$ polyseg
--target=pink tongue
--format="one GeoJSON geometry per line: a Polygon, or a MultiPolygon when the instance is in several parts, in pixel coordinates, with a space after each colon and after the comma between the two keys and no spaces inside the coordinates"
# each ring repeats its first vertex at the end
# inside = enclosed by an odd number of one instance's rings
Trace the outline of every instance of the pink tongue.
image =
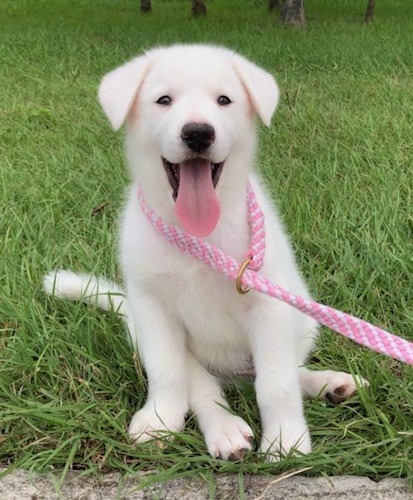
{"type": "Polygon", "coordinates": [[[180,164],[180,177],[178,193],[175,208],[175,212],[180,222],[188,232],[195,236],[201,237],[209,235],[213,231],[217,224],[220,216],[220,204],[213,185],[211,171],[211,164],[208,160],[195,159],[184,162],[180,164]]]}

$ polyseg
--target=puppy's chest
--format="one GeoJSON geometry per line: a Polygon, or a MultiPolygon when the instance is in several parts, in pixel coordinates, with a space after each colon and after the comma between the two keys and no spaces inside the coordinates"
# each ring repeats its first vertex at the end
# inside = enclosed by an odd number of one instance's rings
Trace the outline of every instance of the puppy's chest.
{"type": "MultiPolygon", "coordinates": [[[[151,264],[145,268],[150,272],[143,274],[151,280],[150,286],[155,294],[176,312],[180,311],[181,318],[185,321],[195,313],[200,316],[201,310],[212,322],[216,317],[218,322],[224,317],[237,321],[236,310],[249,300],[240,301],[240,296],[236,290],[235,284],[224,275],[211,267],[205,262],[201,262],[179,249],[171,247],[167,243],[162,242],[162,251],[156,252],[144,251],[144,261],[151,264]]],[[[231,235],[231,228],[221,232],[221,237],[211,244],[241,262],[248,249],[250,236],[248,227],[243,227],[231,235]]]]}
{"type": "Polygon", "coordinates": [[[163,301],[175,310],[181,310],[186,311],[195,307],[199,310],[201,309],[212,310],[230,315],[232,310],[237,307],[238,302],[238,298],[235,285],[224,276],[214,270],[196,265],[175,270],[171,270],[160,273],[152,280],[151,287],[153,292],[163,301]]]}
{"type": "Polygon", "coordinates": [[[179,272],[171,272],[162,273],[155,282],[155,292],[171,312],[182,321],[186,328],[190,337],[204,341],[208,339],[213,342],[238,343],[242,342],[242,317],[246,310],[242,302],[242,298],[247,303],[249,299],[240,296],[237,292],[234,284],[225,277],[210,269],[191,265],[189,269],[183,269],[179,272]]]}

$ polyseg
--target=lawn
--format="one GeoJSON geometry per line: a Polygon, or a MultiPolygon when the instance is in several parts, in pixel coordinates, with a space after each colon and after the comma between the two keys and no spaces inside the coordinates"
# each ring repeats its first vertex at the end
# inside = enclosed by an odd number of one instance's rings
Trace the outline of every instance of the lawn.
{"type": "MultiPolygon", "coordinates": [[[[213,472],[240,473],[240,489],[244,475],[300,471],[308,475],[357,474],[374,478],[407,477],[413,485],[413,368],[371,352],[324,328],[312,360],[315,369],[332,368],[360,373],[371,382],[371,387],[338,406],[322,401],[306,401],[305,409],[315,447],[311,456],[287,458],[278,464],[268,464],[256,451],[242,461],[229,463],[210,458],[192,416],[185,431],[163,450],[151,445],[135,447],[128,440],[125,428],[135,409],[144,403],[146,385],[140,362],[127,343],[125,330],[118,316],[80,304],[68,303],[46,297],[41,287],[43,273],[60,267],[119,278],[116,256],[116,225],[128,178],[123,159],[122,134],[113,134],[97,102],[96,91],[101,75],[150,46],[175,42],[209,42],[231,46],[275,74],[283,94],[271,129],[260,128],[259,166],[283,215],[303,271],[315,298],[413,340],[413,4],[400,0],[379,1],[372,25],[362,24],[366,1],[307,0],[307,27],[304,31],[284,28],[266,10],[266,0],[208,0],[208,18],[195,20],[189,19],[189,1],[155,1],[152,15],[140,15],[137,0],[3,0],[0,6],[0,464],[40,471],[57,470],[61,481],[70,468],[89,474],[102,471],[145,472],[145,482],[197,474],[213,485],[213,472]]],[[[259,436],[259,423],[252,385],[237,379],[229,390],[231,404],[259,436]]]]}

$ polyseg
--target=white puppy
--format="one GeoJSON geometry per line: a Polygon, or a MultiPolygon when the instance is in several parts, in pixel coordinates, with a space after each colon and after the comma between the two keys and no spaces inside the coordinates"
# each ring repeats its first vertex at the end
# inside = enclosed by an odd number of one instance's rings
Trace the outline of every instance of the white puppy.
{"type": "Polygon", "coordinates": [[[211,455],[225,459],[237,458],[252,448],[253,434],[247,422],[225,409],[228,405],[215,374],[236,374],[255,370],[255,386],[262,424],[261,450],[268,453],[271,460],[294,449],[307,454],[311,449],[310,436],[303,412],[302,394],[313,397],[320,395],[339,401],[354,393],[357,385],[350,375],[331,371],[312,372],[302,367],[314,343],[317,327],[314,321],[281,302],[252,291],[245,295],[238,294],[232,282],[170,245],[145,217],[137,200],[137,184],[141,187],[146,203],[163,219],[215,245],[240,262],[249,248],[250,230],[247,220],[246,193],[247,181],[251,183],[266,219],[267,246],[262,275],[294,293],[309,296],[281,223],[253,168],[256,144],[255,118],[257,114],[268,127],[280,94],[271,75],[230,50],[204,45],[178,45],[152,50],[105,75],[99,90],[100,103],[116,131],[126,122],[126,143],[133,181],[121,223],[120,251],[127,301],[108,293],[117,291],[115,286],[105,281],[61,271],[45,276],[45,289],[56,296],[93,302],[104,308],[115,307],[125,314],[131,334],[146,369],[149,387],[146,404],[134,414],[129,429],[130,436],[139,444],[167,431],[175,432],[183,429],[187,412],[191,409],[196,415],[211,455]]]}

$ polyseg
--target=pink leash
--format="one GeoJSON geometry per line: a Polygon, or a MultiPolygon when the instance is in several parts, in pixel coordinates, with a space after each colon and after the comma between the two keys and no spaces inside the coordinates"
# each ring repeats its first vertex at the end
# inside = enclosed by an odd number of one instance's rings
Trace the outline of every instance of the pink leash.
{"type": "Polygon", "coordinates": [[[269,281],[258,273],[263,264],[265,252],[265,236],[264,215],[258,205],[252,187],[248,185],[247,195],[248,219],[252,235],[250,249],[243,263],[239,263],[216,247],[173,226],[166,223],[151,210],[145,203],[141,189],[138,187],[138,197],[142,210],[148,219],[167,241],[189,255],[223,274],[236,283],[238,293],[245,293],[251,288],[257,291],[286,302],[303,313],[312,317],[319,323],[379,353],[390,356],[395,359],[413,366],[413,343],[396,336],[365,321],[310,299],[296,295],[269,281]]]}

